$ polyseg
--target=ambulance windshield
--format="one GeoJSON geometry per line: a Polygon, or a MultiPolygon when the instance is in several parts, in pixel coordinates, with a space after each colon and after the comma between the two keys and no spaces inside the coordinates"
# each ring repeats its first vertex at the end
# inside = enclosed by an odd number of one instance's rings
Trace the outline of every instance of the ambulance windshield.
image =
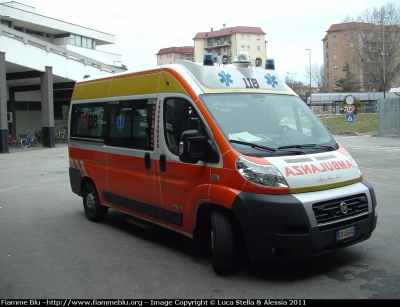
{"type": "Polygon", "coordinates": [[[258,151],[279,151],[292,154],[302,154],[314,152],[328,151],[337,149],[337,144],[328,130],[303,101],[298,96],[255,93],[231,93],[227,94],[208,94],[200,96],[227,139],[239,152],[258,151]]]}

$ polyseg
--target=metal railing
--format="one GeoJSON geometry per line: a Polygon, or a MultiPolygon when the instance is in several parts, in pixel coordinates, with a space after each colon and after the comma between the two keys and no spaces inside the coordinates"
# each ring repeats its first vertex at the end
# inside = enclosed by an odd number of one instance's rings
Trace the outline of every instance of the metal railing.
{"type": "Polygon", "coordinates": [[[2,35],[21,42],[21,43],[35,47],[64,57],[68,59],[76,61],[81,63],[85,65],[89,65],[102,71],[113,73],[124,71],[124,69],[109,65],[103,63],[75,52],[66,49],[42,40],[36,38],[26,33],[15,30],[5,26],[1,25],[0,28],[0,36],[2,35]]]}
{"type": "Polygon", "coordinates": [[[213,48],[221,46],[229,46],[231,45],[231,41],[217,41],[217,42],[206,44],[204,44],[204,48],[213,48]]]}

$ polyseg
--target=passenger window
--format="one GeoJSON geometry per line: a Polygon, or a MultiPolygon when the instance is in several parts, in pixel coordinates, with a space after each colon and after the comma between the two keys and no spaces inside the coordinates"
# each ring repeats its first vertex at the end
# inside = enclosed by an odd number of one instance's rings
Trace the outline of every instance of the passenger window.
{"type": "Polygon", "coordinates": [[[71,117],[71,137],[74,137],[90,139],[103,139],[103,117],[105,113],[105,105],[101,103],[97,104],[83,105],[74,105],[72,110],[71,117]]]}
{"type": "Polygon", "coordinates": [[[108,109],[108,118],[107,139],[106,144],[112,146],[131,148],[147,150],[152,150],[154,145],[151,141],[152,127],[152,114],[155,108],[155,99],[144,99],[142,100],[130,100],[110,102],[108,109]]]}
{"type": "Polygon", "coordinates": [[[164,103],[164,127],[165,139],[168,147],[174,154],[179,155],[179,148],[180,138],[183,132],[187,130],[195,130],[199,131],[199,135],[208,136],[203,122],[199,116],[198,113],[188,100],[180,98],[167,98],[164,103]]]}

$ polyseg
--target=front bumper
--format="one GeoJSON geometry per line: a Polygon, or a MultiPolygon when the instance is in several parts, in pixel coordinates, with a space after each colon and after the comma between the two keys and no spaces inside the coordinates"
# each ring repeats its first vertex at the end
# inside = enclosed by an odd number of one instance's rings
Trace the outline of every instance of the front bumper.
{"type": "Polygon", "coordinates": [[[237,217],[242,227],[245,237],[250,258],[254,260],[267,260],[300,259],[322,254],[337,249],[346,247],[364,241],[370,237],[377,224],[376,199],[372,186],[367,182],[363,182],[329,190],[289,195],[273,195],[241,193],[237,196],[231,208],[237,217]],[[336,240],[336,231],[356,225],[356,233],[353,237],[339,241],[336,240]],[[341,203],[347,201],[352,207],[352,212],[345,214],[337,211],[341,203]],[[320,210],[326,210],[325,215],[329,218],[321,217],[320,210]]]}

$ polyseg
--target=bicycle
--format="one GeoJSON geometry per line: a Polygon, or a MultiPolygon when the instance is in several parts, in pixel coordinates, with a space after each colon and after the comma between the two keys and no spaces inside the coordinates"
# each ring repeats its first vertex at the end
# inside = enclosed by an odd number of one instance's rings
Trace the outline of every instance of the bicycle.
{"type": "Polygon", "coordinates": [[[68,133],[68,129],[65,125],[63,128],[64,129],[58,129],[56,135],[56,142],[59,141],[66,141],[67,139],[68,133]]]}
{"type": "Polygon", "coordinates": [[[34,133],[36,138],[37,138],[39,143],[42,143],[42,131],[39,129],[33,131],[36,133],[34,133]]]}
{"type": "Polygon", "coordinates": [[[35,147],[39,142],[36,136],[35,135],[36,130],[31,131],[31,130],[26,131],[31,134],[31,136],[20,134],[21,139],[20,143],[22,148],[26,148],[30,146],[35,147]]]}

